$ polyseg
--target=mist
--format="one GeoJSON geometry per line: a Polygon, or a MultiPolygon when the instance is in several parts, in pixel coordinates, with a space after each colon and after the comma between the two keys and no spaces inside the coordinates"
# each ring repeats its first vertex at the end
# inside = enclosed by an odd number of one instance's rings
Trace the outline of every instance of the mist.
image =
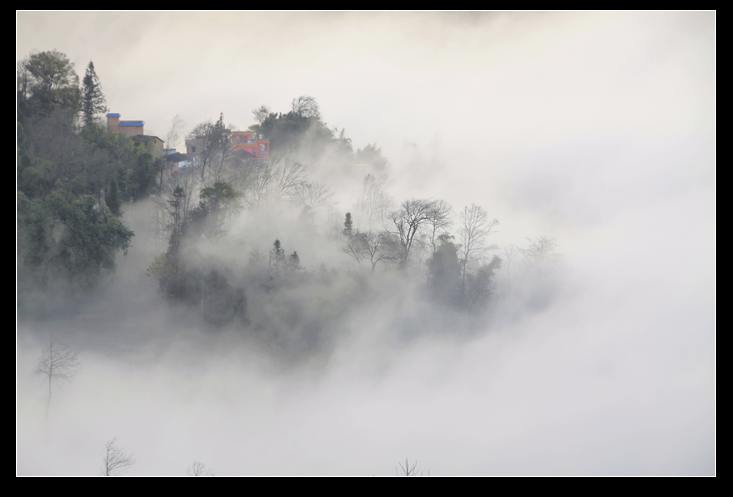
{"type": "MultiPolygon", "coordinates": [[[[299,203],[269,194],[226,217],[222,236],[193,239],[180,256],[189,266],[218,271],[246,295],[246,324],[210,326],[196,307],[167,299],[149,268],[170,244],[152,212],[164,212],[167,191],[122,205],[121,219],[135,234],[126,253],[116,254],[115,268],[92,293],[71,300],[68,292],[25,296],[17,325],[17,472],[22,475],[101,475],[105,443],[113,438],[135,458],[128,475],[182,475],[197,460],[217,475],[397,475],[406,457],[425,475],[715,475],[716,89],[715,12],[267,13],[21,12],[17,14],[16,60],[47,49],[66,53],[80,75],[93,59],[110,111],[145,121],[145,133],[165,138],[173,116],[181,115],[188,133],[198,123],[220,117],[241,131],[253,124],[252,110],[263,104],[283,114],[300,94],[314,96],[327,126],[345,131],[355,149],[375,143],[389,163],[381,178],[392,211],[407,199],[443,199],[453,206],[451,234],[458,235],[462,208],[475,203],[500,222],[487,238],[487,251],[471,270],[500,256],[487,304],[469,313],[427,298],[425,268],[432,252],[424,242],[402,269],[383,261],[374,272],[349,256],[339,235],[346,211],[354,214],[354,230],[389,229],[389,217],[370,222],[360,202],[368,169],[346,168],[334,155],[322,154],[303,168],[308,180],[328,188],[331,197],[309,205],[308,218],[299,203]],[[78,352],[79,372],[56,386],[47,409],[47,385],[35,369],[49,336],[78,352]],[[302,269],[294,283],[263,292],[257,253],[266,258],[277,238],[287,254],[297,251],[302,269]],[[540,236],[553,240],[555,250],[536,259],[525,255],[540,236]]],[[[186,149],[182,135],[174,147],[186,149]]]]}

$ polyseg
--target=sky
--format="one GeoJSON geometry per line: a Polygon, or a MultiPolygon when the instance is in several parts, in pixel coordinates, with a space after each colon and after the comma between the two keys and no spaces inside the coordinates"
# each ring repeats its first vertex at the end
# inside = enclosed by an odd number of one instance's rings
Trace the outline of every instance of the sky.
{"type": "MultiPolygon", "coordinates": [[[[98,374],[79,382],[131,417],[141,416],[114,392],[140,389],[150,412],[162,415],[197,394],[191,413],[159,431],[142,419],[125,433],[131,445],[147,446],[149,471],[172,471],[186,463],[163,456],[177,429],[190,433],[191,442],[221,473],[238,471],[234,459],[258,473],[305,473],[393,473],[396,461],[409,453],[435,474],[710,474],[714,473],[715,419],[716,19],[714,12],[486,12],[482,13],[252,12],[20,12],[17,16],[17,60],[34,51],[57,49],[67,54],[80,72],[93,59],[111,111],[145,122],[146,133],[164,136],[175,114],[190,128],[221,113],[242,130],[254,122],[250,111],[261,104],[285,112],[297,95],[314,95],[329,126],[344,128],[356,147],[377,143],[391,163],[390,189],[395,198],[440,197],[457,206],[480,202],[502,223],[495,241],[505,247],[542,234],[556,238],[566,269],[552,306],[517,322],[502,325],[468,345],[428,341],[405,352],[404,360],[378,375],[382,347],[362,349],[360,340],[336,352],[330,370],[319,382],[270,376],[229,356],[222,359],[184,387],[174,381],[184,351],[167,350],[152,382],[141,373],[117,374],[119,366],[95,355],[87,361],[98,366],[98,374]],[[195,434],[200,425],[225,427],[211,438],[195,434]],[[248,379],[210,384],[240,368],[248,379]],[[259,401],[250,405],[232,393],[243,389],[259,401]],[[209,412],[205,406],[219,401],[228,405],[220,413],[209,412]],[[253,425],[237,425],[243,408],[253,425]]],[[[22,452],[21,457],[31,471],[82,471],[91,463],[80,456],[55,465],[22,452]]],[[[104,418],[103,408],[93,406],[81,422],[104,418]]],[[[68,433],[72,438],[84,430],[80,425],[68,433]]]]}

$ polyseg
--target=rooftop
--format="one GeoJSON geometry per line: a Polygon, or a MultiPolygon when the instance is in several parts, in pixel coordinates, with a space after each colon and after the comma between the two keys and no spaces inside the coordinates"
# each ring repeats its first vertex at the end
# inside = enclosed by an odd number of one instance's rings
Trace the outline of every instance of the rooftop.
{"type": "Polygon", "coordinates": [[[136,140],[149,141],[156,140],[161,142],[165,142],[162,139],[156,136],[152,135],[139,135],[132,137],[132,138],[136,140]]]}
{"type": "Polygon", "coordinates": [[[144,121],[120,121],[119,124],[120,127],[140,127],[144,126],[144,121]]]}

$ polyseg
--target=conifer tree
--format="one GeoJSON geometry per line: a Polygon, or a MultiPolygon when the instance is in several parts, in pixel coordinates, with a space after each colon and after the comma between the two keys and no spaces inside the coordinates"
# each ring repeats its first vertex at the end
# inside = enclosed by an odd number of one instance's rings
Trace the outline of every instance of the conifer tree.
{"type": "Polygon", "coordinates": [[[106,101],[92,61],[89,61],[83,81],[82,98],[82,118],[84,126],[88,127],[94,124],[96,115],[107,112],[106,101]]]}
{"type": "Polygon", "coordinates": [[[353,226],[352,217],[350,212],[346,212],[343,233],[347,238],[351,238],[353,234],[353,226]]]}

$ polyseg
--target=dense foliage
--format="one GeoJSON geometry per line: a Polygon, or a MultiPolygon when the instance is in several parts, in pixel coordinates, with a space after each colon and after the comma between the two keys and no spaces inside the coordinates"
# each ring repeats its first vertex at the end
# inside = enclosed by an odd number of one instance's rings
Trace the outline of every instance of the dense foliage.
{"type": "Polygon", "coordinates": [[[95,285],[103,275],[113,269],[116,255],[128,248],[133,234],[120,219],[122,203],[143,198],[155,187],[155,179],[161,164],[128,138],[107,133],[97,122],[98,114],[105,110],[104,99],[94,67],[90,62],[82,88],[73,65],[63,53],[52,51],[33,54],[18,64],[17,87],[18,112],[17,117],[18,142],[17,159],[19,284],[21,293],[26,290],[43,290],[51,281],[67,283],[72,290],[87,290],[95,285]]]}

